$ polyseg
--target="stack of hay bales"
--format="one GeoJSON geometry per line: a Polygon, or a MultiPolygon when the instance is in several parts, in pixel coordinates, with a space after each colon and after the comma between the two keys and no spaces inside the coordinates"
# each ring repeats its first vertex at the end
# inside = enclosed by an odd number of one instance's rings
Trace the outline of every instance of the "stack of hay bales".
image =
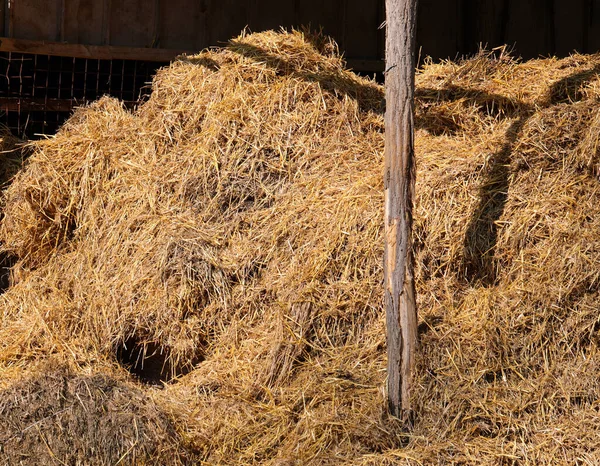
{"type": "Polygon", "coordinates": [[[598,292],[600,252],[598,192],[599,56],[518,63],[508,58],[483,55],[460,63],[429,64],[418,74],[416,142],[419,174],[415,230],[421,341],[415,398],[418,422],[410,435],[384,414],[385,332],[381,293],[382,223],[383,88],[346,70],[333,42],[307,34],[268,32],[238,37],[225,48],[181,59],[156,74],[151,98],[133,113],[108,97],[77,111],[55,138],[36,143],[32,157],[6,192],[0,236],[4,250],[18,258],[11,288],[0,297],[0,412],[3,461],[12,460],[23,445],[49,444],[22,461],[77,463],[84,456],[93,464],[191,463],[210,464],[552,464],[591,460],[598,455],[598,292]],[[102,426],[100,435],[90,435],[77,420],[81,415],[102,426]],[[26,424],[15,422],[15,412],[37,399],[26,424]],[[114,422],[101,416],[117,410],[127,415],[114,422]],[[76,415],[63,415],[81,399],[76,415]]]}

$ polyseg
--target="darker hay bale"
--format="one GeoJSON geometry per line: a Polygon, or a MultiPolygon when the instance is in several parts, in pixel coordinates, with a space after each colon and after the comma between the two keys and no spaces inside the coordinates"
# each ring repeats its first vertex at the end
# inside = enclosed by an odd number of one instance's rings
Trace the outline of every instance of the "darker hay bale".
{"type": "Polygon", "coordinates": [[[173,426],[166,415],[141,391],[106,375],[76,375],[64,368],[38,374],[0,392],[0,464],[13,465],[51,465],[55,464],[82,465],[148,464],[165,465],[185,464],[187,457],[173,426]]]}

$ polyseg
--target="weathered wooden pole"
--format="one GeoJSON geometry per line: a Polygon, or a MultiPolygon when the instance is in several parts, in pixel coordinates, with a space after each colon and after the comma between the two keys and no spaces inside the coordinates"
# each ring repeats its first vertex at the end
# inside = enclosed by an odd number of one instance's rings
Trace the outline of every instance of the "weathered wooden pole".
{"type": "Polygon", "coordinates": [[[414,282],[412,249],[412,212],[415,181],[415,166],[413,141],[416,32],[417,0],[386,0],[386,19],[387,25],[385,91],[386,103],[385,126],[385,239],[384,274],[388,361],[388,407],[391,415],[412,423],[413,414],[411,398],[417,341],[417,317],[414,282]]]}

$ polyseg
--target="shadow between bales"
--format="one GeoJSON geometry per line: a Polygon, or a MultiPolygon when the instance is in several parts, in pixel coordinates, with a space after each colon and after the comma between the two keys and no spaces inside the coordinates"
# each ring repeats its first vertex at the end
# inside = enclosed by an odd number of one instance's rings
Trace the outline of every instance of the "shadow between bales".
{"type": "Polygon", "coordinates": [[[582,100],[585,96],[581,89],[584,85],[600,75],[600,63],[591,69],[582,71],[566,77],[553,84],[550,88],[544,107],[548,107],[556,104],[574,102],[582,100]]]}
{"type": "Polygon", "coordinates": [[[214,72],[218,72],[220,69],[219,63],[212,59],[206,56],[200,56],[196,57],[185,57],[184,61],[191,63],[195,65],[203,66],[214,72]]]}
{"type": "MultiPolygon", "coordinates": [[[[476,106],[479,112],[489,116],[495,116],[501,118],[513,118],[524,113],[531,111],[531,106],[517,100],[509,98],[500,94],[488,93],[480,90],[451,85],[440,89],[426,88],[422,87],[415,89],[415,100],[425,108],[429,104],[444,102],[454,102],[461,101],[466,106],[476,106]]],[[[426,111],[422,114],[415,117],[415,128],[425,130],[434,135],[453,134],[459,131],[460,125],[453,120],[451,115],[445,115],[441,112],[431,111],[426,111]]]]}
{"type": "MultiPolygon", "coordinates": [[[[503,118],[516,118],[506,131],[505,141],[500,149],[486,160],[485,172],[478,191],[478,203],[469,221],[463,241],[463,252],[460,264],[459,276],[471,285],[494,286],[498,279],[499,265],[496,256],[496,248],[498,236],[498,222],[503,214],[508,197],[510,170],[514,146],[519,139],[527,123],[537,110],[551,107],[559,104],[578,101],[585,97],[581,89],[585,84],[600,75],[600,64],[591,69],[579,72],[561,79],[551,86],[547,95],[532,105],[505,96],[457,86],[449,86],[440,90],[424,88],[416,90],[416,98],[426,101],[455,101],[462,99],[468,104],[476,105],[486,114],[503,118]]],[[[427,119],[417,119],[416,127],[428,130],[435,134],[439,134],[440,128],[432,125],[427,119]]]]}
{"type": "Polygon", "coordinates": [[[17,257],[8,253],[4,252],[0,252],[0,294],[2,294],[8,290],[12,283],[11,276],[11,269],[15,266],[18,261],[17,257]]]}
{"type": "Polygon", "coordinates": [[[204,360],[204,356],[200,353],[196,354],[193,358],[177,363],[173,361],[170,351],[153,342],[145,342],[140,338],[134,335],[125,340],[116,350],[116,359],[120,365],[141,382],[145,384],[161,386],[165,383],[172,383],[178,378],[189,373],[200,363],[204,360]]]}
{"type": "MultiPolygon", "coordinates": [[[[535,111],[535,106],[498,94],[453,85],[440,89],[421,88],[416,90],[416,98],[424,102],[456,101],[461,100],[467,105],[476,106],[481,113],[503,119],[511,118],[515,119],[506,131],[505,140],[500,150],[488,157],[484,166],[484,172],[477,196],[478,202],[470,218],[463,241],[463,251],[459,267],[459,276],[472,285],[478,283],[489,287],[497,281],[497,266],[495,254],[498,232],[497,223],[504,211],[508,195],[510,170],[513,148],[526,123],[535,111]]],[[[416,126],[436,134],[444,133],[444,129],[439,126],[440,118],[433,117],[416,119],[416,126]]]]}
{"type": "Polygon", "coordinates": [[[486,173],[480,186],[478,196],[479,200],[468,224],[463,243],[463,255],[460,273],[471,285],[478,283],[487,287],[495,285],[498,277],[498,266],[495,252],[498,235],[498,222],[504,211],[508,195],[510,171],[513,148],[527,122],[533,113],[533,109],[528,109],[522,116],[511,124],[506,133],[506,139],[501,149],[490,157],[487,163],[486,173]]]}

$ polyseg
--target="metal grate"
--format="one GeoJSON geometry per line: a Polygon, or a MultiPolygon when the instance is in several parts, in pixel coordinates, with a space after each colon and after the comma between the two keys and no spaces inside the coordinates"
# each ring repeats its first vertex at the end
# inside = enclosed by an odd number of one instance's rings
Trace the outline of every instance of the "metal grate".
{"type": "Polygon", "coordinates": [[[73,108],[107,95],[119,98],[129,106],[134,106],[150,92],[149,84],[155,71],[166,63],[116,59],[108,60],[39,55],[11,52],[0,52],[0,122],[10,128],[13,133],[21,137],[33,138],[39,135],[54,134],[70,114],[73,108]]]}

